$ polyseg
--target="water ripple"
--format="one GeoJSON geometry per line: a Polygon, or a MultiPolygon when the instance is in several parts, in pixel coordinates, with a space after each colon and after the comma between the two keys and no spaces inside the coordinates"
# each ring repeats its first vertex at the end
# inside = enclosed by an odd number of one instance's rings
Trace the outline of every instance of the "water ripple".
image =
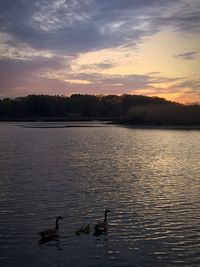
{"type": "Polygon", "coordinates": [[[1,171],[0,188],[0,230],[1,266],[27,266],[27,261],[30,267],[35,266],[125,266],[140,266],[197,266],[200,261],[200,213],[200,186],[199,182],[200,172],[199,164],[200,152],[200,137],[198,131],[140,130],[117,127],[92,127],[36,128],[17,127],[11,124],[1,124],[0,137],[0,167],[1,171]],[[61,237],[57,240],[39,245],[37,232],[49,227],[54,227],[57,215],[65,217],[60,223],[61,237]],[[93,237],[94,226],[97,221],[104,219],[104,212],[106,208],[112,209],[108,216],[109,226],[109,232],[98,237],[93,237]],[[78,236],[74,233],[80,226],[91,224],[91,234],[78,236]]]}

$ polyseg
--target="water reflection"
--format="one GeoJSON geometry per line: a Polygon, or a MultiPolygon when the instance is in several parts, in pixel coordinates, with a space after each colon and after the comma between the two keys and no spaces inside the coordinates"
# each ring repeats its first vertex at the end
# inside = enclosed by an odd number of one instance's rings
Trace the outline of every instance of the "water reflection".
{"type": "Polygon", "coordinates": [[[47,237],[45,238],[40,238],[40,240],[38,242],[39,245],[46,245],[44,244],[51,246],[55,246],[58,250],[62,250],[60,241],[60,237],[47,237]]]}
{"type": "Polygon", "coordinates": [[[0,230],[1,266],[26,267],[28,262],[29,266],[120,266],[176,266],[179,262],[186,266],[197,266],[200,259],[199,252],[200,210],[200,187],[199,183],[200,171],[199,159],[200,155],[200,136],[198,131],[137,130],[118,127],[74,127],[53,129],[47,128],[24,128],[6,124],[1,126],[0,135],[0,166],[1,172],[0,185],[0,230]],[[60,238],[38,245],[38,239],[35,234],[53,222],[57,214],[62,214],[66,219],[62,221],[61,228],[63,232],[60,238]],[[108,216],[109,227],[108,232],[94,237],[91,230],[90,234],[75,235],[75,231],[82,226],[93,225],[97,218],[104,218],[102,213],[109,206],[113,212],[108,216]]]}

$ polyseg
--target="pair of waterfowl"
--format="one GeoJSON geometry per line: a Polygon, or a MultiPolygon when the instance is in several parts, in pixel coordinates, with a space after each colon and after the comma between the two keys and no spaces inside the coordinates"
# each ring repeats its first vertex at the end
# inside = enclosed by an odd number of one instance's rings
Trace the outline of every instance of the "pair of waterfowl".
{"type": "MultiPolygon", "coordinates": [[[[59,216],[56,219],[56,221],[55,228],[49,228],[43,231],[39,232],[39,234],[41,237],[41,241],[46,241],[51,240],[60,236],[61,232],[59,228],[59,223],[58,225],[59,220],[63,219],[63,217],[59,216]]],[[[97,236],[108,231],[107,213],[111,211],[108,209],[106,209],[105,212],[104,216],[104,220],[99,222],[95,224],[94,229],[94,235],[97,236]]],[[[90,225],[85,226],[87,227],[82,227],[76,231],[77,236],[78,235],[82,233],[90,234],[90,225]]]]}

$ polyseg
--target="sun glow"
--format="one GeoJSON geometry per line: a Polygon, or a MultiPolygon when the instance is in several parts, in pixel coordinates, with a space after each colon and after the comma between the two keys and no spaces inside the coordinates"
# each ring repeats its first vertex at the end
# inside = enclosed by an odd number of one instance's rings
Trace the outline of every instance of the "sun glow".
{"type": "Polygon", "coordinates": [[[198,71],[200,59],[200,38],[197,34],[190,39],[190,35],[184,36],[177,32],[173,31],[167,30],[145,38],[135,47],[120,47],[112,49],[104,49],[92,52],[84,53],[80,54],[78,58],[73,61],[72,67],[72,71],[77,73],[84,70],[88,73],[98,73],[107,77],[117,76],[140,75],[145,75],[152,76],[153,80],[149,82],[147,88],[134,89],[134,85],[128,90],[134,94],[140,93],[140,94],[164,97],[169,100],[180,101],[182,102],[187,101],[191,98],[189,102],[198,100],[198,90],[192,95],[186,97],[186,93],[180,85],[179,89],[176,85],[189,79],[194,79],[199,80],[200,76],[198,71]],[[195,57],[190,59],[178,57],[179,53],[184,55],[185,51],[195,51],[195,57]],[[110,62],[110,68],[104,68],[102,63],[106,62],[110,62]],[[98,65],[98,66],[102,65],[102,68],[94,67],[98,65]],[[172,89],[174,85],[175,90],[172,89]]]}
{"type": "Polygon", "coordinates": [[[91,82],[87,80],[63,80],[67,83],[72,84],[91,84],[91,82]]]}

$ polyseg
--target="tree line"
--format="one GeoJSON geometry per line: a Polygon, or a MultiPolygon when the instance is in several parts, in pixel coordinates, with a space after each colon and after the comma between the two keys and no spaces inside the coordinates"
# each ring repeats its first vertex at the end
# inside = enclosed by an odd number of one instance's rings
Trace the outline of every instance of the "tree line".
{"type": "Polygon", "coordinates": [[[139,124],[137,123],[152,124],[200,124],[200,105],[185,105],[174,102],[168,101],[162,98],[137,95],[127,95],[127,94],[119,96],[115,95],[98,95],[100,96],[92,95],[74,94],[68,97],[55,95],[56,96],[46,95],[30,95],[25,97],[9,98],[0,99],[0,120],[13,119],[49,118],[52,119],[57,118],[66,119],[86,119],[95,118],[114,119],[122,123],[139,124]]]}

